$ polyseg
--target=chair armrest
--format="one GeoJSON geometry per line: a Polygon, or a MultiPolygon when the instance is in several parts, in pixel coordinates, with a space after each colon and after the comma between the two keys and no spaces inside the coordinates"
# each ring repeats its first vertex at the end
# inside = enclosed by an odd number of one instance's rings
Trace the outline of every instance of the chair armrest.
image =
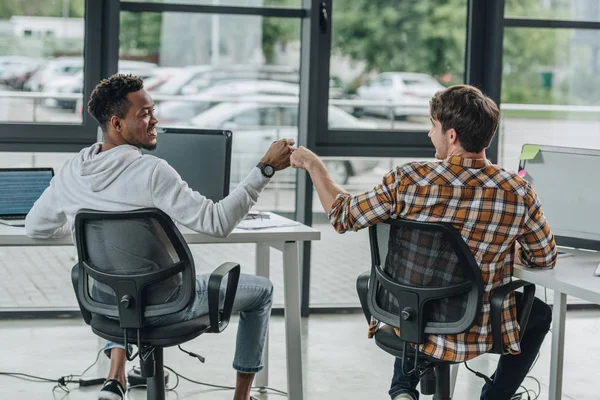
{"type": "Polygon", "coordinates": [[[535,297],[535,284],[520,280],[518,281],[513,281],[498,288],[493,293],[490,302],[491,307],[490,312],[493,342],[492,353],[500,354],[504,354],[502,328],[502,305],[508,294],[513,292],[518,288],[523,287],[523,295],[518,312],[520,333],[519,341],[520,341],[526,328],[535,297]]]}
{"type": "Polygon", "coordinates": [[[222,332],[228,325],[233,307],[238,285],[240,273],[240,265],[232,262],[227,262],[220,266],[211,273],[208,284],[208,297],[209,309],[210,327],[209,332],[216,333],[222,332]],[[222,281],[226,275],[229,275],[224,302],[222,311],[220,308],[220,290],[222,281]]]}
{"type": "Polygon", "coordinates": [[[71,277],[73,286],[78,304],[84,321],[89,326],[92,318],[92,314],[81,305],[83,304],[79,301],[79,297],[77,295],[78,291],[79,271],[79,266],[77,263],[72,269],[71,273],[71,277]]]}
{"type": "Polygon", "coordinates": [[[368,323],[370,324],[371,320],[371,314],[368,307],[367,296],[368,298],[368,287],[370,275],[370,271],[366,271],[357,278],[356,287],[361,306],[368,323]]]}

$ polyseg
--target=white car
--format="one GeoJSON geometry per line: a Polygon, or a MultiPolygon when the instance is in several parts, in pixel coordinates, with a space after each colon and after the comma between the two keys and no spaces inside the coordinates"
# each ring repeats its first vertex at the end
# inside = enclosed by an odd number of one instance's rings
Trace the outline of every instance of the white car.
{"type": "MultiPolygon", "coordinates": [[[[297,140],[298,130],[298,98],[286,96],[259,96],[251,98],[247,97],[237,102],[231,101],[220,103],[188,121],[193,126],[205,129],[224,129],[233,131],[233,158],[231,176],[231,182],[239,182],[263,154],[273,141],[283,138],[289,138],[297,140]]],[[[350,160],[326,159],[326,163],[336,182],[344,184],[348,181],[349,177],[366,171],[370,171],[378,165],[379,161],[372,159],[354,159],[350,160]]],[[[376,123],[360,120],[334,106],[328,106],[328,124],[330,128],[363,129],[377,129],[376,123]]],[[[278,179],[291,180],[294,170],[278,174],[278,179]]]]}
{"type": "Polygon", "coordinates": [[[202,65],[183,67],[169,79],[149,90],[154,93],[169,95],[192,95],[197,94],[215,84],[216,82],[234,80],[257,80],[261,79],[283,81],[297,83],[299,74],[297,70],[291,67],[276,65],[202,65]]]}
{"type": "MultiPolygon", "coordinates": [[[[83,83],[84,77],[83,68],[74,74],[61,76],[54,79],[45,84],[43,88],[45,92],[54,93],[82,94],[83,90],[83,83]]],[[[132,74],[144,78],[151,75],[154,68],[156,68],[156,64],[147,62],[124,60],[120,60],[118,73],[125,74],[132,74]]],[[[75,110],[76,106],[77,100],[67,100],[65,99],[59,100],[49,97],[44,102],[45,105],[51,107],[58,106],[64,108],[75,110]]]]}
{"type": "MultiPolygon", "coordinates": [[[[162,124],[173,124],[184,123],[197,115],[221,102],[234,100],[240,96],[259,95],[298,96],[299,92],[299,85],[291,83],[267,80],[241,80],[239,81],[226,81],[218,82],[212,86],[196,95],[188,96],[181,100],[162,101],[157,107],[157,116],[162,124]]],[[[160,99],[157,95],[156,100],[160,99]]]]}
{"type": "Polygon", "coordinates": [[[372,80],[357,89],[357,95],[356,100],[362,100],[395,104],[393,107],[382,105],[368,106],[370,105],[359,106],[354,110],[359,113],[363,112],[382,116],[389,117],[392,110],[395,118],[405,118],[409,116],[429,116],[429,102],[435,93],[446,88],[432,77],[426,74],[421,73],[387,72],[378,75],[372,80]]]}

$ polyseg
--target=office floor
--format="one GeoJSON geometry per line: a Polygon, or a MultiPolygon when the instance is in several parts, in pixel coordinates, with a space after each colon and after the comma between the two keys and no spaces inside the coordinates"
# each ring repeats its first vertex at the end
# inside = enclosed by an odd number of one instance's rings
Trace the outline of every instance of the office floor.
{"type": "MultiPolygon", "coordinates": [[[[305,400],[334,399],[338,400],[371,399],[387,399],[387,390],[392,371],[393,358],[377,348],[372,341],[366,339],[364,318],[358,314],[314,315],[303,321],[304,376],[305,400]]],[[[80,319],[53,320],[0,321],[0,371],[14,371],[49,377],[80,373],[92,363],[97,353],[98,340],[80,319]]],[[[600,330],[600,311],[569,311],[567,318],[564,382],[564,399],[587,400],[598,400],[598,377],[600,373],[600,342],[597,335],[600,330]]],[[[231,386],[234,382],[234,372],[230,367],[234,349],[237,320],[231,325],[223,334],[202,336],[183,347],[206,357],[206,363],[202,364],[176,349],[167,349],[165,357],[166,364],[191,379],[231,386]]],[[[53,399],[74,400],[95,398],[97,387],[74,390],[68,394],[58,390],[53,396],[51,383],[34,383],[0,375],[0,398],[6,400],[53,399]]],[[[271,326],[270,387],[285,390],[286,378],[283,317],[273,317],[271,326]]],[[[208,399],[223,400],[232,398],[232,391],[216,391],[181,380],[175,391],[169,393],[167,399],[208,399]]],[[[459,372],[455,396],[457,400],[478,399],[482,381],[462,367],[459,372]]],[[[548,399],[548,381],[550,342],[548,335],[539,359],[531,374],[539,380],[541,385],[540,399],[548,399]]],[[[470,367],[488,373],[494,369],[496,357],[484,356],[470,362],[470,367]]],[[[102,357],[101,363],[93,367],[86,376],[95,377],[108,366],[102,357]]],[[[261,400],[285,399],[280,394],[254,394],[261,400]]],[[[130,391],[129,399],[140,400],[145,398],[145,390],[130,391]]],[[[528,378],[524,383],[528,390],[538,391],[537,382],[528,378]]],[[[432,397],[422,396],[427,400],[432,397]]]]}

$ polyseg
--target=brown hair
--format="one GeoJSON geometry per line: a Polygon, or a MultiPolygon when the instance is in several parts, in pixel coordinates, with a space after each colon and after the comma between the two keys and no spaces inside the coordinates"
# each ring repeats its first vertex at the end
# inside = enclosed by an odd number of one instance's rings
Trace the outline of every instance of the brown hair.
{"type": "Polygon", "coordinates": [[[131,75],[116,74],[108,78],[103,80],[96,86],[91,95],[88,104],[88,111],[97,121],[100,125],[103,131],[106,131],[106,126],[109,120],[115,115],[123,119],[130,109],[131,104],[127,97],[129,93],[136,92],[143,89],[143,81],[139,77],[131,75]]]}
{"type": "Polygon", "coordinates": [[[430,102],[430,112],[433,119],[440,122],[444,133],[449,129],[454,129],[457,133],[459,143],[466,152],[479,153],[489,146],[498,126],[500,112],[494,101],[485,95],[477,88],[469,85],[455,85],[436,93],[430,102]]]}

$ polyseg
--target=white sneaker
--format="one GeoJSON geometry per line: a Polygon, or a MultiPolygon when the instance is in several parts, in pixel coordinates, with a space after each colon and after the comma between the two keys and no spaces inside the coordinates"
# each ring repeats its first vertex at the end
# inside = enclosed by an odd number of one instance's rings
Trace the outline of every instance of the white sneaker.
{"type": "Polygon", "coordinates": [[[407,394],[401,394],[397,396],[392,400],[415,400],[411,395],[407,394]]]}

